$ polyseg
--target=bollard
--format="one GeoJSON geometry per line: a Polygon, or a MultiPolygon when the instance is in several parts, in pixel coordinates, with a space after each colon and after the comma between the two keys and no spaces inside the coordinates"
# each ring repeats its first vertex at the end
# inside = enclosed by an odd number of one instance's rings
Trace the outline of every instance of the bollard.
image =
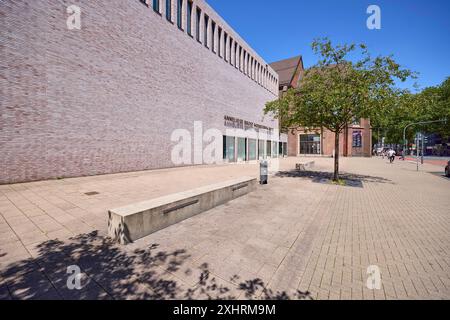
{"type": "Polygon", "coordinates": [[[268,184],[268,163],[266,160],[262,160],[261,162],[260,160],[260,184],[263,185],[268,184]]]}

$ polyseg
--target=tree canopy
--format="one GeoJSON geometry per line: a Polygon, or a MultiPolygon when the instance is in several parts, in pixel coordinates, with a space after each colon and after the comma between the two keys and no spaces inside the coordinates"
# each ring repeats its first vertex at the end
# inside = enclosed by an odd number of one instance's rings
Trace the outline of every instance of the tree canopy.
{"type": "Polygon", "coordinates": [[[402,69],[392,56],[382,56],[372,57],[364,44],[357,45],[353,44],[335,45],[327,38],[313,41],[312,49],[319,57],[317,64],[307,70],[301,80],[298,88],[288,90],[278,100],[268,103],[265,108],[265,113],[270,113],[279,119],[283,129],[303,127],[307,130],[314,130],[325,128],[335,133],[335,157],[334,180],[339,180],[339,134],[356,119],[367,118],[375,119],[383,117],[385,110],[398,101],[398,99],[404,92],[396,87],[396,79],[403,81],[414,75],[410,70],[402,69]]]}
{"type": "MultiPolygon", "coordinates": [[[[407,131],[407,137],[410,142],[417,130],[427,133],[435,133],[439,134],[444,138],[450,137],[450,76],[439,86],[425,88],[423,91],[417,93],[405,92],[397,98],[397,101],[373,122],[373,126],[381,129],[381,134],[386,137],[386,143],[403,143],[403,129],[409,124],[413,123],[448,119],[447,123],[438,123],[423,125],[413,130],[407,131]]],[[[374,134],[378,140],[377,131],[376,130],[374,134]]]]}

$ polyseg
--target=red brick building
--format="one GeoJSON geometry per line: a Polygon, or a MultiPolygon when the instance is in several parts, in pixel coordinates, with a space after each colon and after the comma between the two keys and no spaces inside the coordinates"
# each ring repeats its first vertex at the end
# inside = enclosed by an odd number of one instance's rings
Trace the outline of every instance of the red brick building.
{"type": "MultiPolygon", "coordinates": [[[[331,156],[334,154],[334,146],[335,134],[327,129],[319,129],[308,132],[301,128],[291,128],[288,133],[288,156],[295,156],[303,155],[331,156]]],[[[372,135],[370,119],[360,119],[360,120],[348,125],[340,136],[340,155],[347,156],[360,156],[371,157],[372,135]]],[[[286,91],[291,88],[297,88],[304,74],[304,69],[302,55],[269,64],[279,75],[279,84],[280,96],[286,91]]]]}

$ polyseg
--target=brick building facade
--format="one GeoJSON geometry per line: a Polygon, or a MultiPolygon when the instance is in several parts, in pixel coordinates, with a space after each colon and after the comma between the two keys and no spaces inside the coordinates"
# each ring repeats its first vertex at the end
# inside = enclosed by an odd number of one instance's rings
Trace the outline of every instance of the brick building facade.
{"type": "MultiPolygon", "coordinates": [[[[319,129],[307,132],[302,128],[292,128],[288,130],[288,156],[304,156],[308,155],[315,156],[333,156],[335,147],[335,134],[327,129],[319,129]]],[[[340,155],[347,156],[359,156],[370,157],[372,148],[372,131],[370,123],[370,119],[360,119],[360,120],[348,125],[340,136],[340,155]]],[[[270,64],[273,69],[279,74],[279,84],[280,96],[286,91],[291,88],[297,88],[305,71],[304,69],[302,56],[297,56],[292,58],[279,61],[270,64]]]]}
{"type": "MultiPolygon", "coordinates": [[[[277,121],[263,116],[264,104],[278,97],[278,74],[203,0],[147,0],[41,0],[37,1],[15,0],[2,0],[0,4],[0,88],[0,184],[63,177],[69,177],[172,167],[171,152],[175,143],[170,136],[176,128],[193,132],[194,121],[202,121],[203,130],[214,128],[226,132],[226,117],[272,129],[279,127],[277,121]],[[70,5],[80,7],[81,29],[69,29],[68,21],[74,12],[67,10],[70,5]]],[[[255,144],[246,139],[244,132],[245,153],[255,144]]],[[[233,150],[240,149],[236,138],[233,150]]]]}

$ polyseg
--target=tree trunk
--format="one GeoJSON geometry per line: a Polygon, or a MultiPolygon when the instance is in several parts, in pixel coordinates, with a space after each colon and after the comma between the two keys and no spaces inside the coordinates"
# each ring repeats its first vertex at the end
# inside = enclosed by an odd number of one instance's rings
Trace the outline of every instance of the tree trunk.
{"type": "Polygon", "coordinates": [[[340,134],[339,132],[335,132],[335,146],[334,165],[334,172],[333,179],[334,181],[338,181],[339,179],[339,143],[340,134]]]}

